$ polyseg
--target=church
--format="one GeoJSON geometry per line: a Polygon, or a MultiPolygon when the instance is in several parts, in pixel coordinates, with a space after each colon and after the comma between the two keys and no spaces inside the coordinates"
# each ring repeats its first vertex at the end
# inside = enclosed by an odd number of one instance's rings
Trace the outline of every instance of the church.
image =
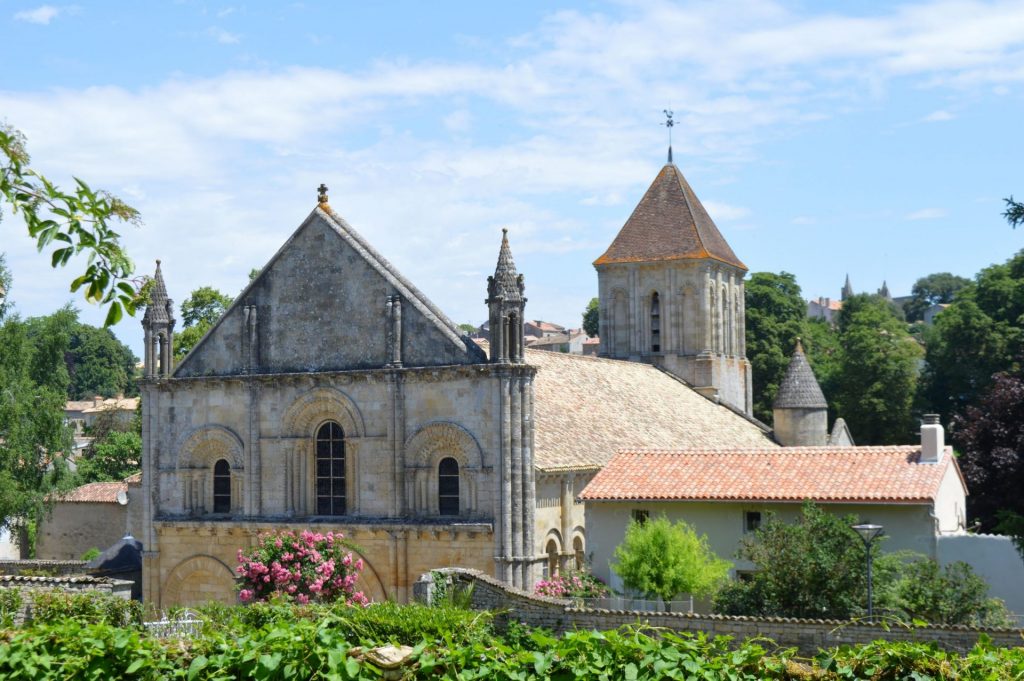
{"type": "Polygon", "coordinates": [[[159,260],[151,300],[144,316],[142,527],[144,599],[162,608],[214,600],[233,602],[237,550],[251,547],[259,533],[310,528],[344,533],[367,564],[359,585],[371,598],[407,601],[416,578],[430,569],[447,566],[474,567],[517,587],[531,589],[537,578],[587,560],[587,530],[579,493],[619,449],[630,448],[777,447],[771,430],[751,417],[750,365],[745,356],[743,286],[745,270],[676,165],[665,164],[612,244],[594,263],[599,276],[600,358],[523,349],[527,279],[516,270],[508,233],[502,235],[494,275],[480,283],[489,319],[489,343],[477,345],[332,208],[323,184],[314,208],[221,318],[177,366],[172,365],[175,318],[159,260]]]}

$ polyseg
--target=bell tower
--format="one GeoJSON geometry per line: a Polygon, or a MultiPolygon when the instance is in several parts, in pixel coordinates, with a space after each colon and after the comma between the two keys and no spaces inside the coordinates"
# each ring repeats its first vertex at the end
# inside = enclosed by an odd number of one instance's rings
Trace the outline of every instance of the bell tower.
{"type": "Polygon", "coordinates": [[[489,308],[490,358],[491,363],[523,363],[524,315],[525,304],[523,275],[517,274],[507,236],[507,229],[502,229],[503,234],[495,274],[488,278],[488,297],[485,301],[489,308]]]}
{"type": "Polygon", "coordinates": [[[169,378],[173,369],[173,332],[175,323],[172,300],[168,296],[161,270],[161,261],[157,259],[152,292],[142,320],[145,347],[144,358],[144,377],[149,378],[169,378]]]}
{"type": "Polygon", "coordinates": [[[600,356],[652,363],[675,375],[710,398],[725,402],[749,415],[752,411],[751,367],[745,355],[745,322],[744,279],[747,269],[731,249],[670,155],[668,160],[608,249],[594,262],[599,282],[600,356]]]}

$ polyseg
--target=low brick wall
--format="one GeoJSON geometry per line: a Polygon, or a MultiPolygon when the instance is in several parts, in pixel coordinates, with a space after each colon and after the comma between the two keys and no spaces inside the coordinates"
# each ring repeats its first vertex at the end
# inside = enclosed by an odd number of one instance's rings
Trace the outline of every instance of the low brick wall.
{"type": "Polygon", "coordinates": [[[0,576],[7,575],[19,575],[25,571],[44,572],[55,576],[76,575],[84,574],[86,562],[77,560],[0,560],[0,576]]]}
{"type": "MultiPolygon", "coordinates": [[[[681,613],[655,613],[578,608],[567,600],[537,596],[511,587],[481,572],[458,568],[436,570],[450,576],[454,584],[472,586],[472,604],[474,608],[503,611],[499,618],[519,620],[532,626],[544,627],[560,633],[577,629],[611,630],[629,624],[641,624],[684,632],[704,632],[711,636],[728,635],[739,641],[754,638],[767,638],[784,647],[797,647],[803,655],[813,655],[820,650],[847,644],[862,644],[877,640],[934,642],[946,650],[964,653],[973,648],[981,634],[987,635],[996,645],[1008,647],[1024,646],[1024,630],[1014,629],[971,628],[963,626],[933,626],[921,628],[890,627],[840,620],[815,620],[724,616],[681,613]]],[[[429,573],[418,585],[417,593],[425,595],[429,590],[429,573]]]]}

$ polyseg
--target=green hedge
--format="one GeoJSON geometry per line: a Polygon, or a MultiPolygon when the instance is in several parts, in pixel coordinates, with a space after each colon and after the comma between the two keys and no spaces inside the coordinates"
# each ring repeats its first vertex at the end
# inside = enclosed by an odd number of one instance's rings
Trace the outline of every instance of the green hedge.
{"type": "Polygon", "coordinates": [[[381,671],[361,659],[360,647],[389,642],[415,644],[412,664],[405,669],[407,679],[729,679],[735,681],[758,681],[764,679],[860,679],[925,681],[943,679],[1024,679],[1024,648],[998,649],[983,641],[966,657],[944,652],[932,645],[916,643],[882,643],[832,650],[814,659],[800,659],[792,649],[777,649],[768,641],[752,641],[734,648],[726,637],[714,639],[632,627],[606,632],[573,632],[560,637],[514,624],[499,636],[486,616],[464,611],[383,604],[361,610],[317,608],[291,609],[276,605],[261,612],[262,624],[246,623],[250,609],[213,608],[202,611],[208,622],[202,634],[192,639],[156,639],[137,629],[71,621],[34,626],[0,634],[0,679],[190,679],[379,679],[381,671]]]}

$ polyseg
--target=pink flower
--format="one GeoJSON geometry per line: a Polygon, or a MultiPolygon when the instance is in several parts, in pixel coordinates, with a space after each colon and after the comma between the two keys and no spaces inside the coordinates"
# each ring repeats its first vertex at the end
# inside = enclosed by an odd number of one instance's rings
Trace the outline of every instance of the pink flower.
{"type": "Polygon", "coordinates": [[[304,594],[298,594],[296,597],[296,601],[301,605],[305,605],[309,603],[309,597],[304,594]]]}
{"type": "Polygon", "coordinates": [[[240,601],[247,603],[253,599],[254,595],[253,591],[248,589],[244,589],[239,592],[240,601]]]}

